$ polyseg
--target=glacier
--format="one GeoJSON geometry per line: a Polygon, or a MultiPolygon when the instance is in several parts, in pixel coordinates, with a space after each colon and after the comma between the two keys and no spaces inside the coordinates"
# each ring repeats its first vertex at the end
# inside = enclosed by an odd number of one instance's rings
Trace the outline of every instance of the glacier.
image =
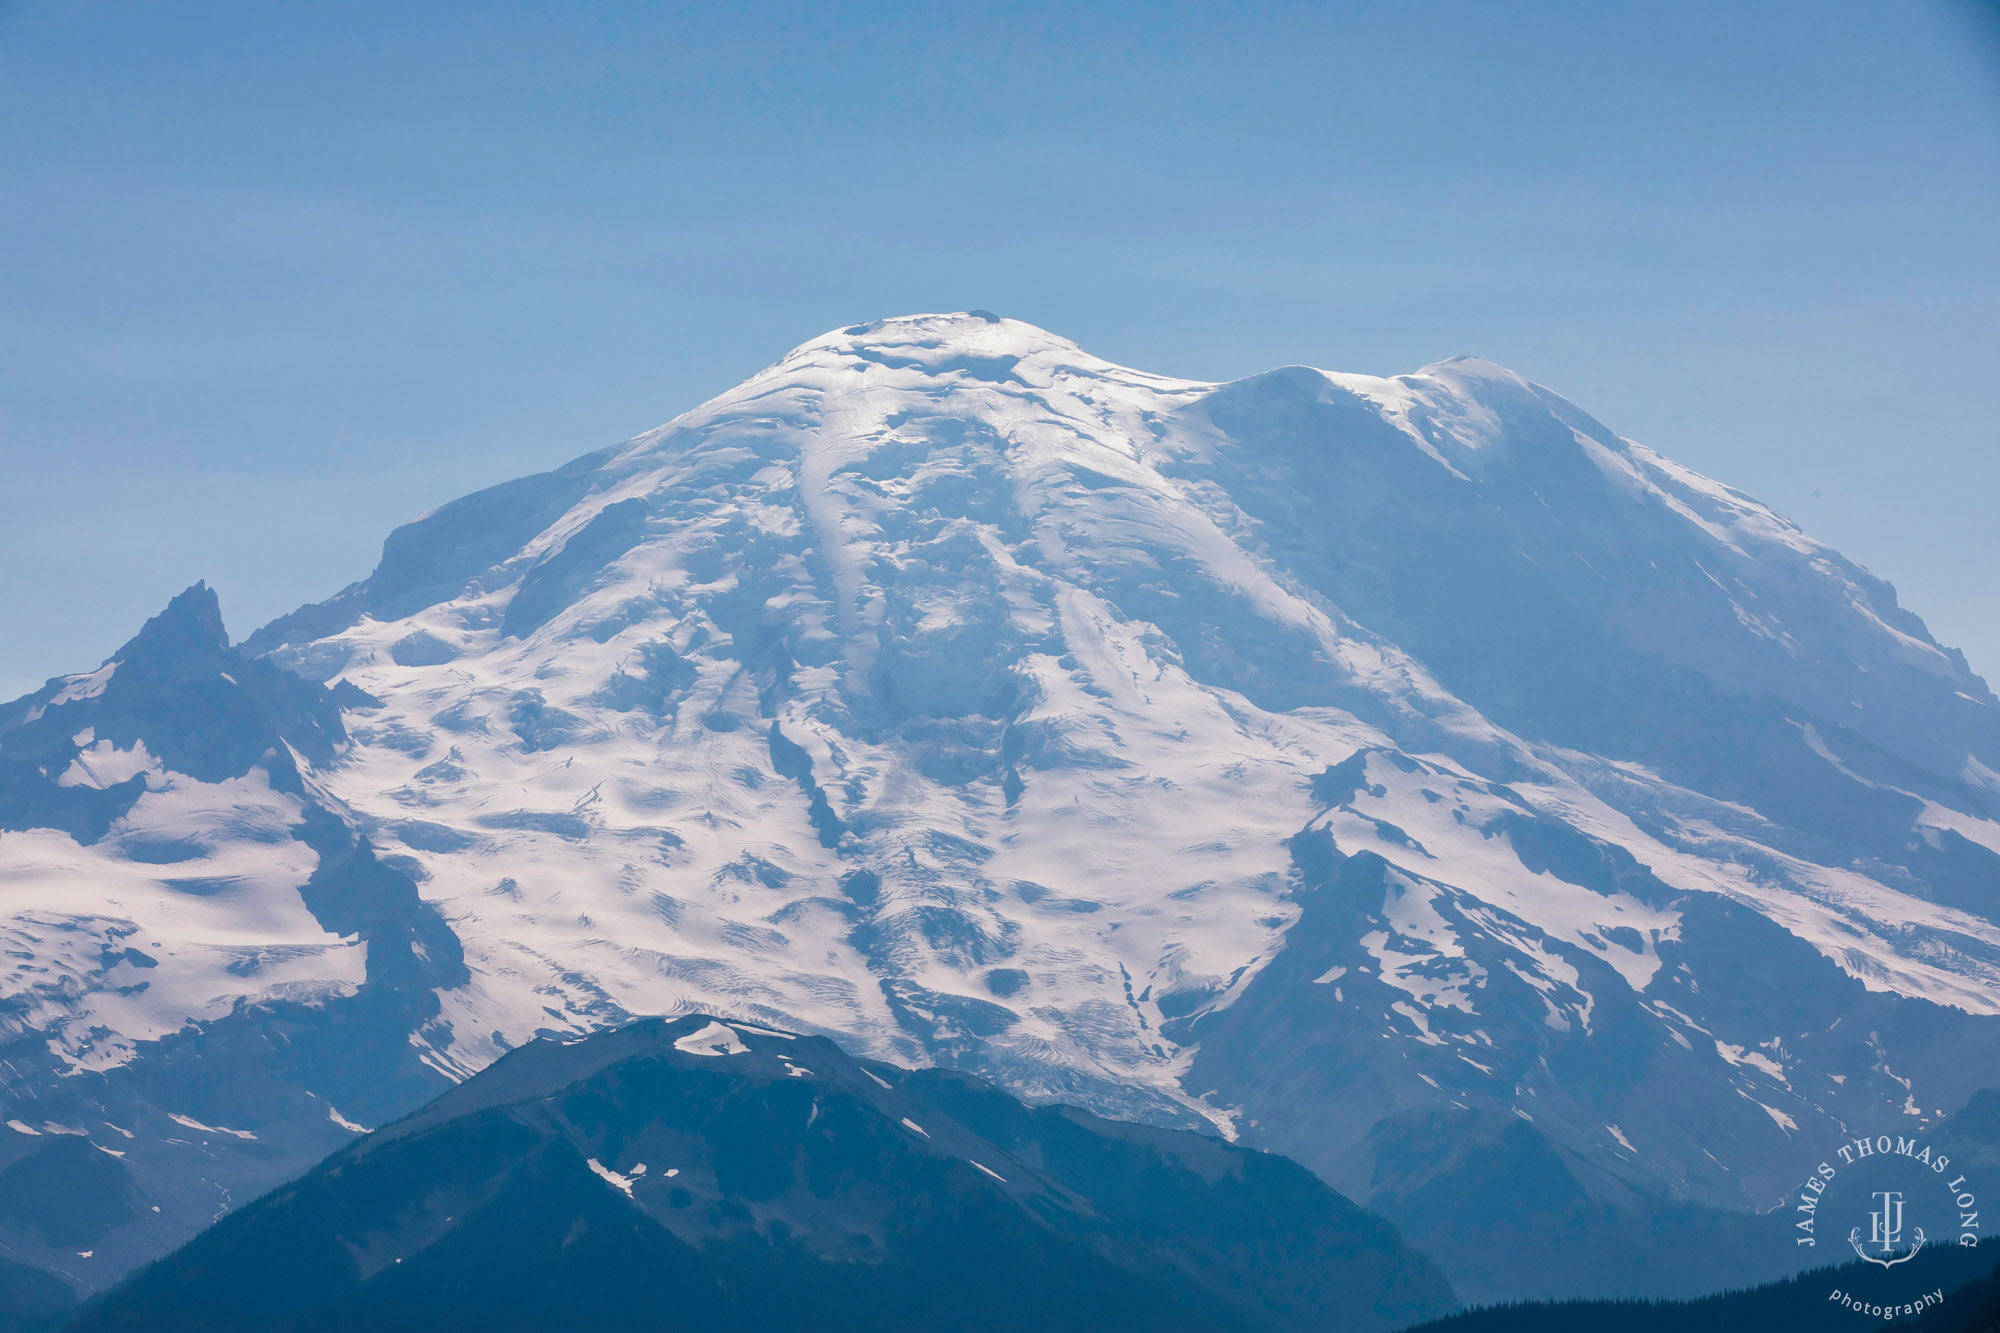
{"type": "Polygon", "coordinates": [[[1615,435],[1563,398],[1490,363],[1462,357],[1390,379],[1290,367],[1224,384],[1171,379],[1114,365],[1032,325],[979,312],[881,320],[828,333],[656,431],[443,506],[392,533],[371,576],[229,645],[212,593],[196,588],[107,663],[0,708],[1,1117],[36,1131],[0,1143],[0,1180],[66,1125],[119,1152],[121,1214],[88,1245],[56,1244],[34,1215],[0,1216],[0,1245],[92,1289],[333,1148],[538,1036],[575,1037],[643,1015],[714,1014],[832,1036],[875,1059],[970,1069],[1028,1098],[1223,1134],[1294,1156],[1431,1248],[1467,1297],[1694,1291],[1781,1264],[1741,1237],[1846,1124],[1932,1124],[2000,1073],[2000,700],[1876,578],[1753,499],[1615,435]],[[1539,1240],[1452,1229],[1515,1206],[1522,1173],[1562,1181],[1571,1229],[1672,1235],[1685,1264],[1522,1264],[1539,1240]],[[1469,1151],[1509,1182],[1472,1191],[1469,1151]],[[177,1116],[262,1137],[195,1136],[177,1116]]]}

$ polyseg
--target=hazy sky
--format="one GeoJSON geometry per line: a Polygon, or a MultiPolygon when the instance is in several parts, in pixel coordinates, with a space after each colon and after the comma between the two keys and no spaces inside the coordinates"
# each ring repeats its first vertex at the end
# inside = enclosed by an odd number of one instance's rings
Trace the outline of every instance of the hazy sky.
{"type": "Polygon", "coordinates": [[[389,528],[448,498],[651,428],[830,327],[886,314],[980,306],[1048,326],[1107,358],[1190,378],[1230,378],[1289,362],[1391,374],[1463,351],[1486,355],[1566,394],[1616,430],[1764,498],[1883,575],[1990,679],[2000,677],[2000,24],[1948,3],[1115,5],[826,3],[807,5],[0,3],[0,698],[97,663],[181,586],[208,578],[235,634],[366,574],[389,528]]]}

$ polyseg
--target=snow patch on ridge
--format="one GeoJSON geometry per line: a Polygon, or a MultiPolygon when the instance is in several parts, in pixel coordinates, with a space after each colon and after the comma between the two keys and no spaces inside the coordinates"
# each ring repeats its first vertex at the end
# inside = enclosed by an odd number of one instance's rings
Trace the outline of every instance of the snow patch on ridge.
{"type": "Polygon", "coordinates": [[[715,1057],[748,1053],[749,1049],[741,1040],[735,1030],[718,1022],[711,1022],[700,1029],[674,1041],[675,1049],[691,1055],[715,1057]]]}

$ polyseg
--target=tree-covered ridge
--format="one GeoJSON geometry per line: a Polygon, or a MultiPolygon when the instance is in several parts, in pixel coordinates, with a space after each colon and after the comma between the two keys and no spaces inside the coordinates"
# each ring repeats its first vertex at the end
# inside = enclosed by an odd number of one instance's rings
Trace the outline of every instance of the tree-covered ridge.
{"type": "Polygon", "coordinates": [[[2000,1239],[1989,1239],[1977,1247],[1937,1246],[1887,1271],[1860,1261],[1806,1272],[1787,1280],[1691,1300],[1577,1301],[1509,1304],[1472,1310],[1419,1326],[1413,1333],[1595,1333],[1611,1328],[1626,1333],[1742,1333],[1812,1328],[1819,1319],[1837,1320],[1831,1327],[1845,1327],[1854,1317],[1846,1301],[1865,1307],[1920,1307],[1897,1319],[1898,1326],[1930,1333],[1985,1333],[2000,1325],[2000,1239]]]}

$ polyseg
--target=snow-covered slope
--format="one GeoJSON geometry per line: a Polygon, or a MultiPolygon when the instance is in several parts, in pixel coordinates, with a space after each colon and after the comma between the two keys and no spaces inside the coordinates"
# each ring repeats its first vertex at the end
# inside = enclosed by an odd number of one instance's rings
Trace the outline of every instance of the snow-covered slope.
{"type": "MultiPolygon", "coordinates": [[[[978,314],[886,320],[819,337],[737,388],[635,440],[448,505],[392,534],[371,578],[259,631],[237,657],[332,686],[323,749],[286,748],[297,782],[181,768],[138,725],[113,736],[89,715],[127,667],[66,679],[0,713],[0,767],[27,765],[0,807],[0,901],[24,966],[7,981],[17,1041],[55,1052],[9,1077],[10,1106],[147,1083],[152,1037],[284,998],[328,1015],[361,1005],[373,1035],[455,1081],[537,1034],[582,1032],[640,1014],[715,1011],[831,1033],[877,1056],[976,1069],[1026,1095],[1236,1133],[1301,1158],[1359,1197],[1423,1183],[1400,1126],[1426,1113],[1524,1116],[1588,1185],[1707,1207],[1768,1207],[1825,1135],[1886,1114],[1913,1125],[1965,1099],[2000,1047],[2000,703],[1881,583],[1752,500],[1616,437],[1565,401],[1490,364],[1459,359],[1391,380],[1289,368],[1225,385],[1172,380],[1112,366],[1033,326],[978,314]],[[291,829],[339,827],[372,871],[419,887],[392,933],[409,965],[371,989],[355,955],[383,947],[301,887],[327,854],[291,829]],[[126,783],[144,794],[106,823],[64,823],[20,792],[126,783]],[[161,837],[193,844],[237,899],[198,898],[141,849],[161,837]],[[254,943],[278,970],[252,984],[215,960],[254,943]],[[128,946],[156,959],[141,999],[130,998],[128,946]],[[27,731],[67,739],[27,754],[27,731]]],[[[386,1108],[410,1091],[381,1061],[368,1072],[276,1073],[259,1085],[386,1108]]]]}
{"type": "Polygon", "coordinates": [[[177,599],[94,673],[60,680],[0,711],[0,928],[7,949],[0,1027],[0,1242],[8,1256],[54,1269],[86,1291],[177,1244],[216,1216],[349,1140],[361,1125],[400,1113],[437,1086],[406,1040],[438,1011],[433,989],[463,982],[457,943],[403,869],[381,862],[316,776],[350,746],[338,710],[351,691],[325,689],[229,647],[213,592],[198,585],[177,599]]]}

